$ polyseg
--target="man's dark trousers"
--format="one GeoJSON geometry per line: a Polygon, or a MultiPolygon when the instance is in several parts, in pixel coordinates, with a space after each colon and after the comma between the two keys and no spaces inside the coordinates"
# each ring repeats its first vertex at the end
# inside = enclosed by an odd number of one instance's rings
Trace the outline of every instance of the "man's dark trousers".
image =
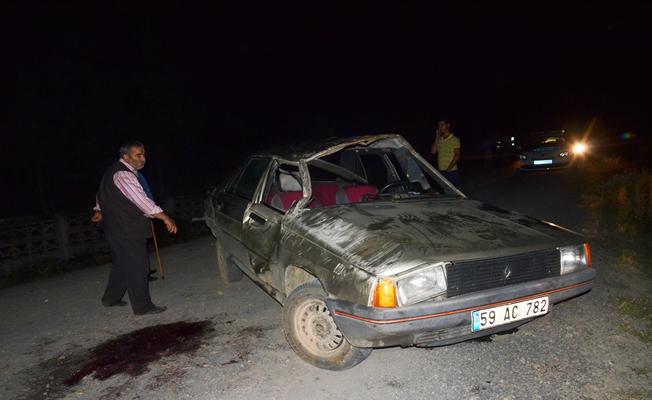
{"type": "Polygon", "coordinates": [[[459,170],[455,170],[453,171],[440,171],[445,178],[451,182],[454,186],[459,187],[460,181],[460,177],[459,170]]]}
{"type": "Polygon", "coordinates": [[[134,313],[144,312],[154,307],[150,297],[149,288],[149,258],[146,239],[129,239],[112,235],[106,235],[111,249],[112,265],[108,283],[101,302],[105,305],[111,305],[120,301],[127,291],[131,306],[134,313]]]}

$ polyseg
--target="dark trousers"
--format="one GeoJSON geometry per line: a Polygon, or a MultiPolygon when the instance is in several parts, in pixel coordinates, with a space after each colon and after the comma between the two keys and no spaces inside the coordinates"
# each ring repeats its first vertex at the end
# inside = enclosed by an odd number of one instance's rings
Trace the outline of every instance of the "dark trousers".
{"type": "Polygon", "coordinates": [[[459,169],[454,171],[441,171],[442,175],[454,185],[454,186],[459,187],[460,179],[459,169]]]}
{"type": "Polygon", "coordinates": [[[130,303],[134,312],[144,312],[153,307],[149,291],[149,258],[146,239],[130,239],[106,235],[111,249],[112,263],[108,283],[101,302],[105,305],[111,305],[121,300],[127,291],[130,303]]]}

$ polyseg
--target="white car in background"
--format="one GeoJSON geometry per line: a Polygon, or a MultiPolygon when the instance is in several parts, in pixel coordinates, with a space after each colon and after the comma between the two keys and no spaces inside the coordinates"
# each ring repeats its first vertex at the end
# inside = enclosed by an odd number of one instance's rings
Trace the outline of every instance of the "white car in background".
{"type": "Polygon", "coordinates": [[[548,170],[565,168],[572,164],[577,157],[582,157],[587,151],[587,144],[580,142],[570,143],[564,135],[556,134],[550,134],[536,137],[531,145],[523,149],[519,155],[519,166],[521,171],[536,170],[548,170]]]}

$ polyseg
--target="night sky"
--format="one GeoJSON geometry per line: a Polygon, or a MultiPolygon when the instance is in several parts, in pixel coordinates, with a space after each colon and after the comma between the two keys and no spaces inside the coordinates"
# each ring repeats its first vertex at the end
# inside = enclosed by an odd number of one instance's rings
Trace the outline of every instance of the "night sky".
{"type": "Polygon", "coordinates": [[[596,130],[608,135],[631,130],[641,137],[650,137],[652,2],[606,4],[541,2],[436,6],[427,2],[332,4],[307,2],[285,7],[274,2],[233,5],[156,2],[126,2],[122,5],[40,1],[0,5],[2,45],[2,175],[3,196],[0,205],[0,218],[34,214],[91,209],[102,172],[116,158],[119,144],[130,137],[144,141],[149,158],[145,172],[157,196],[200,194],[234,168],[247,155],[262,148],[300,140],[393,131],[403,133],[423,155],[427,153],[437,119],[449,119],[467,154],[477,151],[488,138],[552,129],[585,130],[592,119],[596,130]]]}

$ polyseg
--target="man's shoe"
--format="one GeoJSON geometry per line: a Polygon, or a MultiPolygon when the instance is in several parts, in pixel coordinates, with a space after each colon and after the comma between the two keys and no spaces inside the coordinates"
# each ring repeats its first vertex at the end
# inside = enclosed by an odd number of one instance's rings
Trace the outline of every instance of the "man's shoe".
{"type": "Polygon", "coordinates": [[[151,281],[155,281],[159,278],[155,276],[151,276],[151,274],[148,278],[148,279],[151,283],[151,281]]]}
{"type": "Polygon", "coordinates": [[[114,303],[108,304],[103,302],[102,304],[106,307],[122,306],[126,306],[127,304],[125,301],[121,300],[118,301],[114,303]]]}
{"type": "Polygon", "coordinates": [[[153,307],[141,312],[134,312],[135,315],[158,314],[164,312],[167,308],[164,306],[158,306],[154,305],[153,307]]]}

